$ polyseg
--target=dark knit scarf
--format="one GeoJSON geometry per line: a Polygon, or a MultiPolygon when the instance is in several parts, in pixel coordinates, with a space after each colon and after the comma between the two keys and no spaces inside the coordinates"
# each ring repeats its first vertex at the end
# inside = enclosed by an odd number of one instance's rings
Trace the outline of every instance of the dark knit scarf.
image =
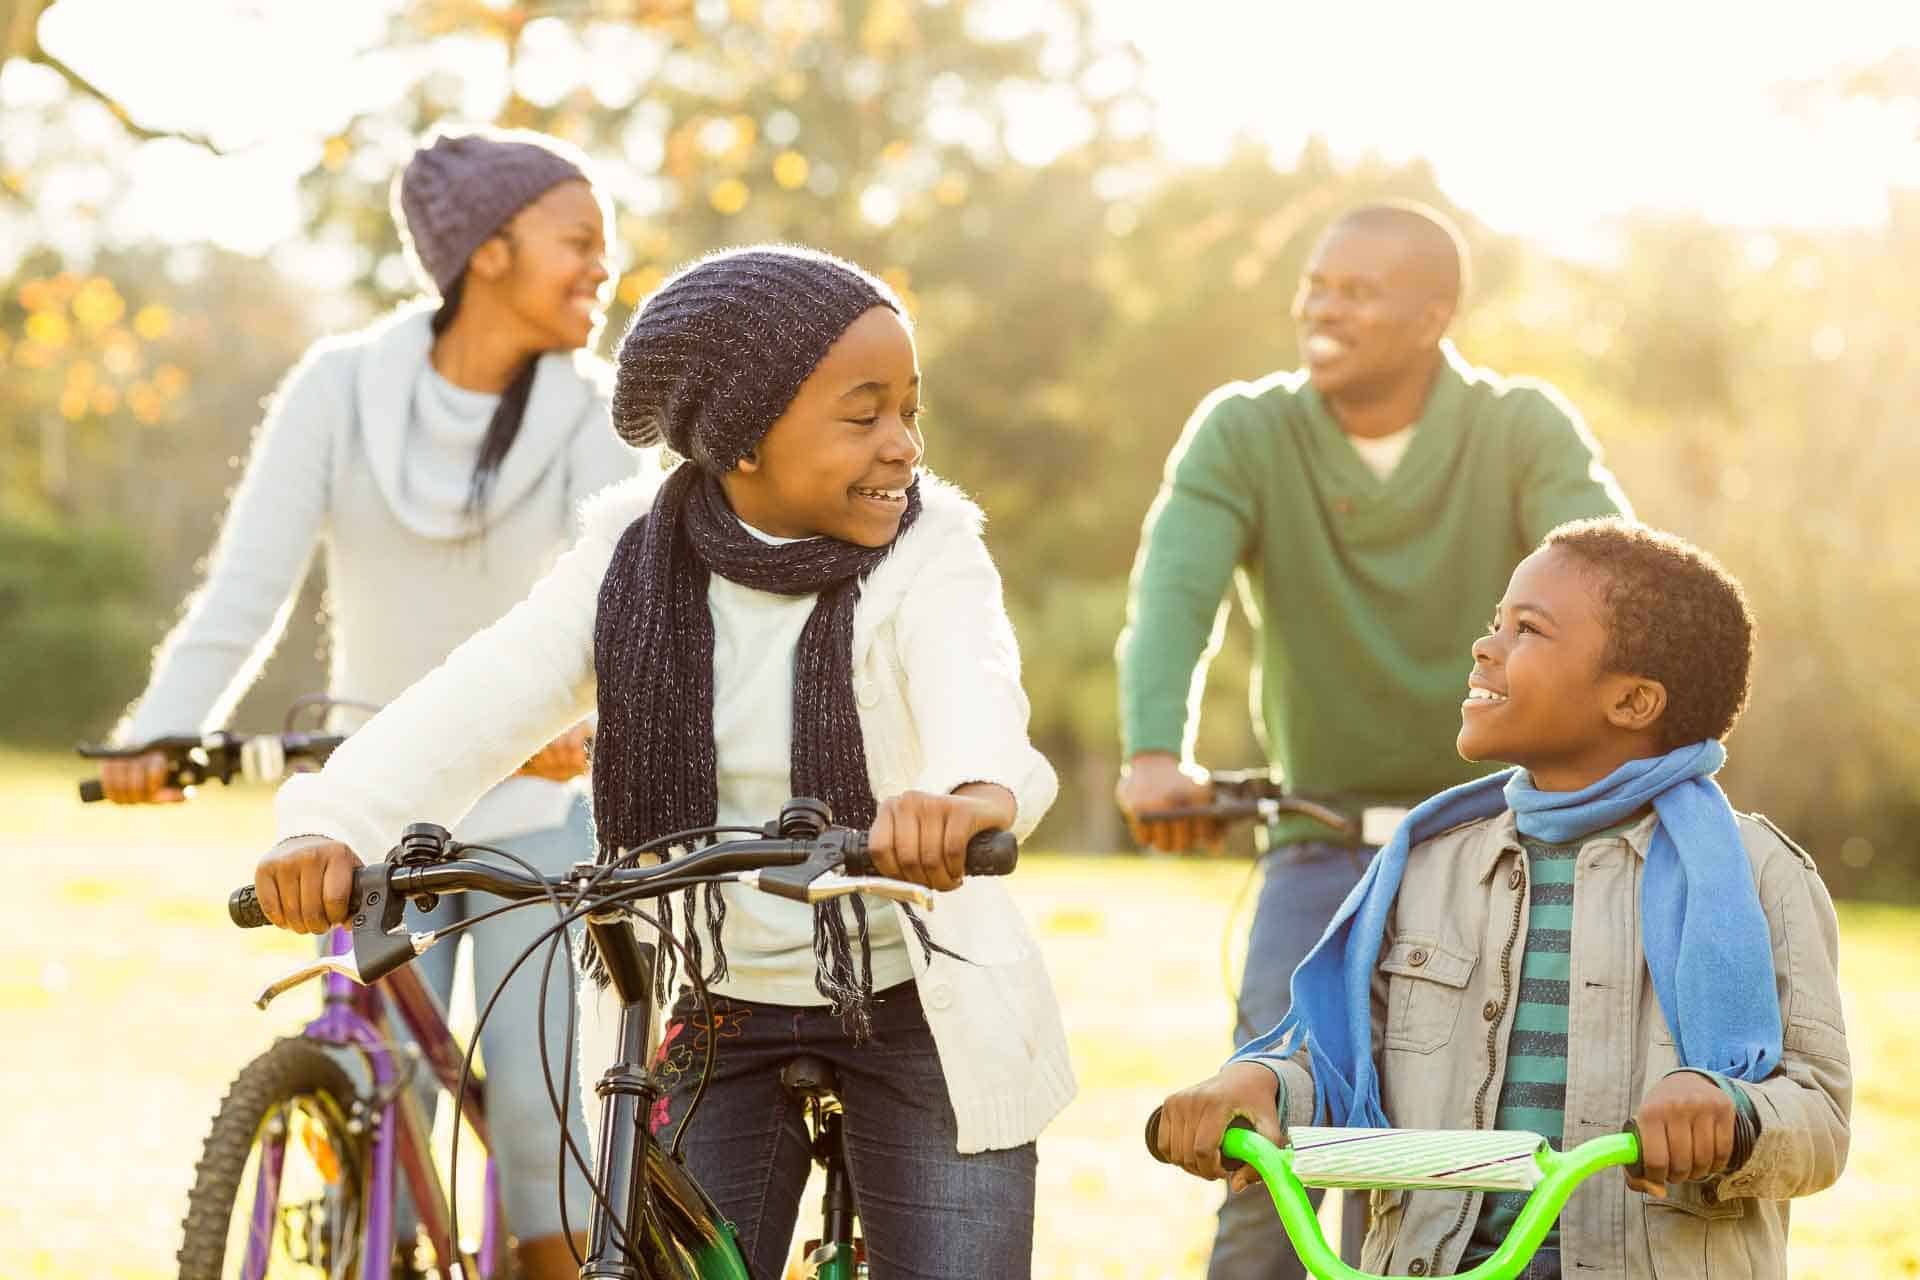
{"type": "MultiPolygon", "coordinates": [[[[601,865],[659,836],[716,823],[718,802],[713,679],[714,632],[706,594],[712,572],[749,588],[792,596],[818,594],[795,654],[791,772],[792,794],[825,800],[837,825],[866,829],[876,816],[853,687],[852,622],[863,580],[889,553],[892,544],[874,549],[822,536],[775,545],[754,537],[736,518],[715,475],[686,462],[667,479],[650,510],[623,533],[601,585],[594,634],[599,714],[592,771],[594,810],[601,865]]],[[[814,908],[815,986],[862,1038],[873,988],[864,904],[857,895],[849,899],[859,944],[859,971],[839,901],[814,908]]],[[[709,885],[704,900],[713,955],[707,981],[723,979],[728,971],[720,934],[725,908],[717,885],[709,885]]],[[[695,892],[688,889],[681,933],[691,967],[700,968],[703,950],[694,925],[695,892]]],[[[921,510],[918,482],[909,487],[900,533],[911,527],[921,510]]],[[[671,989],[678,955],[667,954],[659,967],[661,998],[671,989]]],[[[588,972],[604,987],[608,978],[598,955],[588,952],[588,972]]],[[[674,930],[672,903],[660,901],[661,925],[674,930]]],[[[922,921],[908,912],[923,948],[932,946],[922,921]]]]}

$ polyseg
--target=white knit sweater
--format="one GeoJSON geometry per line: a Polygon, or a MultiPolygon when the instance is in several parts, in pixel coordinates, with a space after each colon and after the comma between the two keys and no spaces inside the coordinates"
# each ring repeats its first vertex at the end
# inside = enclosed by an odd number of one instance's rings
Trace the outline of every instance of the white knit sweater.
{"type": "MultiPolygon", "coordinates": [[[[367,859],[381,857],[407,822],[456,820],[490,782],[594,706],[593,625],[600,584],[620,534],[649,505],[655,482],[644,477],[612,489],[589,505],[585,535],[519,607],[452,653],[447,662],[355,734],[321,773],[293,778],[275,803],[281,836],[322,833],[344,841],[367,859]]],[[[974,780],[1003,784],[1017,799],[1016,835],[1029,835],[1056,796],[1056,775],[1027,739],[1028,705],[998,575],[980,535],[980,509],[951,486],[924,475],[922,515],[868,578],[854,616],[853,670],[873,794],[883,799],[911,789],[940,794],[974,780]]],[[[1030,1143],[1072,1097],[1075,1087],[1060,1015],[1038,947],[1002,882],[974,877],[940,899],[926,921],[934,938],[966,961],[906,948],[956,1112],[961,1153],[1030,1143]]],[[[613,1027],[610,999],[583,1000],[582,1072],[593,1079],[609,1059],[613,1027]]]]}
{"type": "MultiPolygon", "coordinates": [[[[221,727],[273,650],[318,546],[324,548],[328,596],[329,692],[338,697],[382,705],[438,665],[455,646],[518,603],[575,537],[579,504],[588,495],[639,472],[658,475],[654,452],[637,453],[619,441],[608,422],[609,368],[584,352],[542,356],[519,434],[497,470],[483,535],[473,537],[463,499],[479,441],[463,451],[414,409],[430,365],[432,303],[406,305],[361,332],[316,343],[288,376],[270,406],[222,528],[205,583],[158,651],[149,688],[114,735],[123,744],[221,727]]],[[[471,814],[465,837],[497,838],[559,822],[576,787],[524,776],[506,781],[471,814]]]]}

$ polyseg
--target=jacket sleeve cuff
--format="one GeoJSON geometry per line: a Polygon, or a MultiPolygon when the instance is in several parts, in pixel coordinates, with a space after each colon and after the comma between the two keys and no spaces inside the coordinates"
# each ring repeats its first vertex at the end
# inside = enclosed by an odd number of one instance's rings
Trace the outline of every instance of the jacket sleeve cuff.
{"type": "Polygon", "coordinates": [[[1289,1133],[1297,1126],[1311,1125],[1313,1121],[1314,1099],[1311,1076],[1299,1063],[1289,1058],[1257,1053],[1233,1059],[1256,1063],[1271,1070],[1276,1078],[1276,1106],[1284,1133],[1289,1133]]]}

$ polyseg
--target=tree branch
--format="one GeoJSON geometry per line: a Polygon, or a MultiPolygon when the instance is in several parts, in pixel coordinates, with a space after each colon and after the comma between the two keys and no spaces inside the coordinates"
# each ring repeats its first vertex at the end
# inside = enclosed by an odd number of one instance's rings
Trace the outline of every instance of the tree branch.
{"type": "Polygon", "coordinates": [[[130,135],[141,140],[176,139],[196,145],[216,154],[226,154],[206,136],[192,131],[155,128],[139,123],[116,98],[44,48],[38,36],[39,20],[54,0],[19,0],[6,24],[5,58],[18,57],[50,69],[60,76],[71,89],[105,106],[130,135]]]}

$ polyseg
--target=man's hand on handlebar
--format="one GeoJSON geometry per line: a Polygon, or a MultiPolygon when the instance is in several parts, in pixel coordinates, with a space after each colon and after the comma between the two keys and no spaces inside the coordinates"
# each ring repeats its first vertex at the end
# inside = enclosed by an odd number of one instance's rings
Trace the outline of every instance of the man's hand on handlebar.
{"type": "Polygon", "coordinates": [[[1136,815],[1163,810],[1200,807],[1212,803],[1212,786],[1188,773],[1174,754],[1163,752],[1142,752],[1124,768],[1115,790],[1116,801],[1136,842],[1163,852],[1175,853],[1201,848],[1218,854],[1224,847],[1226,825],[1215,819],[1191,818],[1144,822],[1136,815]]]}
{"type": "Polygon", "coordinates": [[[520,775],[533,776],[556,782],[568,781],[585,773],[589,766],[588,744],[591,736],[589,723],[582,722],[562,734],[526,761],[516,772],[520,775]]]}
{"type": "MultiPolygon", "coordinates": [[[[1220,1142],[1231,1120],[1244,1119],[1260,1134],[1277,1145],[1285,1142],[1277,1105],[1277,1081],[1273,1070],[1257,1062],[1231,1062],[1212,1078],[1170,1095],[1160,1108],[1157,1138],[1159,1154],[1198,1178],[1219,1179],[1229,1177],[1221,1162],[1220,1142]]],[[[1259,1180],[1257,1172],[1249,1165],[1232,1172],[1230,1188],[1234,1193],[1259,1180]]]]}
{"type": "Polygon", "coordinates": [[[1012,793],[998,784],[968,783],[943,796],[911,790],[881,802],[869,835],[869,852],[877,872],[884,877],[902,880],[942,891],[957,887],[965,878],[966,850],[969,839],[981,831],[1011,828],[1016,818],[1016,805],[1012,793]]]}
{"type": "Polygon", "coordinates": [[[99,770],[101,786],[105,798],[117,804],[180,803],[188,798],[184,788],[168,784],[169,762],[165,752],[151,751],[135,757],[102,759],[99,770]]]}
{"type": "Polygon", "coordinates": [[[256,868],[254,884],[261,910],[275,926],[301,933],[323,934],[332,926],[346,923],[354,871],[364,864],[347,845],[322,836],[301,836],[284,839],[265,855],[256,868]]]}

